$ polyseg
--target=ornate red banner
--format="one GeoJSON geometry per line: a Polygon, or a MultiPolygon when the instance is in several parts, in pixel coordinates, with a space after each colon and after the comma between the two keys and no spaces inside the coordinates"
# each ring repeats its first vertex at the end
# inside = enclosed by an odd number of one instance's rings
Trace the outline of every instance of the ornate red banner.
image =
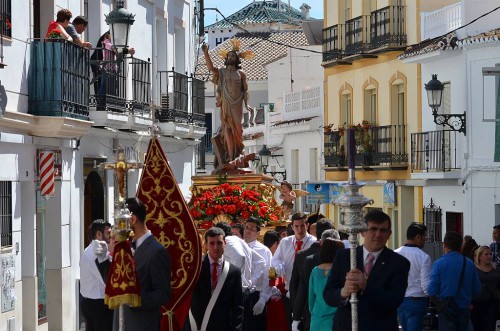
{"type": "Polygon", "coordinates": [[[166,247],[171,259],[171,279],[172,295],[168,304],[162,308],[162,331],[181,331],[188,313],[191,301],[191,293],[197,281],[200,272],[202,255],[200,237],[175,178],[160,144],[157,138],[152,138],[149,144],[137,195],[140,200],[146,204],[148,213],[146,219],[146,224],[158,241],[166,247]]]}

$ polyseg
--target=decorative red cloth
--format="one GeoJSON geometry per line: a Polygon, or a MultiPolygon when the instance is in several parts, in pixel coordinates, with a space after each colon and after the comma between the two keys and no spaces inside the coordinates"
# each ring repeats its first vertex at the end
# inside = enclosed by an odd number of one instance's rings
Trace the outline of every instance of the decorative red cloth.
{"type": "Polygon", "coordinates": [[[267,317],[272,316],[272,318],[266,318],[266,331],[289,331],[288,322],[285,309],[283,297],[286,293],[284,280],[282,276],[274,280],[274,284],[269,286],[275,286],[282,292],[282,297],[275,301],[272,297],[267,303],[267,317]]]}
{"type": "Polygon", "coordinates": [[[152,138],[149,144],[138,191],[137,196],[147,207],[146,225],[159,242],[167,248],[171,259],[171,282],[172,294],[169,303],[162,308],[162,331],[178,331],[182,330],[190,308],[192,291],[197,282],[201,268],[202,253],[200,239],[194,222],[191,217],[185,201],[159,142],[156,138],[152,138]]]}
{"type": "Polygon", "coordinates": [[[104,300],[109,309],[114,309],[123,304],[127,304],[132,307],[137,307],[141,305],[140,294],[140,286],[136,272],[134,259],[131,250],[130,245],[126,239],[122,241],[116,242],[113,254],[113,259],[107,278],[105,290],[105,296],[104,300]]]}

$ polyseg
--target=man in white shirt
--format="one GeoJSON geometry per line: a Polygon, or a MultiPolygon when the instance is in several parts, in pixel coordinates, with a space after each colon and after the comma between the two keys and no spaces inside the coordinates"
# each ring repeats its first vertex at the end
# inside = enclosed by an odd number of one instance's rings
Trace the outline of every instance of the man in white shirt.
{"type": "MultiPolygon", "coordinates": [[[[307,249],[318,240],[313,236],[307,233],[306,222],[307,224],[307,216],[301,212],[295,212],[292,216],[292,228],[295,234],[287,237],[286,237],[281,240],[275,253],[272,259],[271,264],[280,275],[284,275],[285,281],[285,288],[288,292],[289,288],[295,257],[297,252],[302,249],[307,249]]],[[[287,296],[285,300],[285,307],[290,326],[291,324],[291,309],[289,295],[287,292],[287,296]]]]}
{"type": "Polygon", "coordinates": [[[254,281],[255,289],[249,295],[248,301],[245,305],[245,314],[243,330],[266,330],[266,321],[265,306],[271,295],[271,288],[269,285],[269,275],[268,270],[271,265],[272,253],[268,248],[257,240],[261,226],[260,220],[254,217],[250,217],[246,222],[244,230],[244,239],[248,246],[264,258],[265,264],[263,272],[259,278],[254,281]]]}
{"type": "Polygon", "coordinates": [[[219,222],[214,226],[223,230],[225,235],[225,243],[224,258],[230,263],[237,267],[241,272],[242,287],[244,291],[254,290],[256,280],[261,278],[266,265],[265,259],[259,254],[248,246],[244,240],[232,234],[232,228],[227,222],[219,222]]]}
{"type": "Polygon", "coordinates": [[[113,310],[108,309],[104,302],[105,285],[110,263],[110,259],[107,245],[110,239],[111,224],[101,219],[98,219],[93,221],[90,227],[90,234],[92,241],[82,254],[80,260],[80,292],[83,298],[82,303],[82,313],[86,320],[86,331],[111,331],[113,324],[113,310]]]}
{"type": "Polygon", "coordinates": [[[414,221],[407,229],[407,241],[405,245],[395,250],[395,252],[400,254],[410,261],[410,271],[408,277],[408,285],[403,302],[398,309],[398,319],[404,331],[421,331],[423,328],[423,321],[428,303],[427,294],[428,286],[430,282],[430,277],[432,265],[430,256],[422,250],[426,241],[427,231],[427,227],[423,224],[414,221]]]}

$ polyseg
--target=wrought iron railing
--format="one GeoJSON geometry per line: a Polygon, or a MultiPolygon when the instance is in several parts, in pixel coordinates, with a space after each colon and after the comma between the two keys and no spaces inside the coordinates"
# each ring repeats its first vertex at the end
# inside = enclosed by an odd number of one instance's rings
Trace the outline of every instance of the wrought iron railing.
{"type": "Polygon", "coordinates": [[[29,99],[28,114],[43,116],[58,116],[89,120],[89,81],[90,71],[88,50],[77,45],[61,40],[35,40],[31,42],[30,65],[28,75],[29,99]]]}
{"type": "Polygon", "coordinates": [[[123,113],[127,112],[126,91],[126,71],[127,67],[123,58],[116,58],[114,51],[103,48],[96,48],[93,52],[100,52],[101,56],[98,57],[98,60],[91,60],[90,63],[93,69],[94,76],[92,81],[95,85],[94,92],[90,100],[90,107],[94,108],[98,111],[105,111],[123,113]]]}
{"type": "Polygon", "coordinates": [[[133,114],[144,115],[145,113],[149,114],[149,104],[151,101],[151,76],[150,72],[151,62],[147,61],[135,58],[132,58],[130,63],[132,74],[132,99],[130,102],[130,108],[133,114]]]}
{"type": "Polygon", "coordinates": [[[346,56],[356,54],[368,49],[370,36],[369,31],[369,26],[370,16],[364,15],[346,21],[345,26],[345,52],[346,56]]]}
{"type": "MultiPolygon", "coordinates": [[[[368,167],[372,166],[407,167],[408,155],[406,151],[406,125],[390,125],[388,126],[369,127],[364,133],[366,136],[356,141],[356,146],[355,165],[358,166],[368,167]]],[[[347,141],[344,129],[325,133],[324,147],[325,165],[328,167],[345,167],[347,164],[347,141]]]]}
{"type": "Polygon", "coordinates": [[[343,38],[344,34],[344,25],[339,24],[323,29],[323,62],[332,61],[341,58],[344,46],[345,39],[343,38]]]}
{"type": "Polygon", "coordinates": [[[411,171],[424,171],[443,172],[461,168],[457,165],[456,133],[458,132],[450,130],[438,130],[440,131],[435,131],[416,133],[411,133],[411,171]]]}
{"type": "Polygon", "coordinates": [[[382,47],[389,47],[406,46],[407,42],[406,27],[406,7],[402,5],[395,6],[390,6],[382,8],[371,13],[370,24],[370,49],[376,49],[382,47]]]}
{"type": "Polygon", "coordinates": [[[171,71],[158,71],[158,85],[161,109],[157,110],[156,118],[161,122],[179,122],[190,123],[190,117],[188,113],[189,87],[189,78],[187,75],[175,72],[173,67],[171,71]]]}
{"type": "Polygon", "coordinates": [[[201,126],[205,126],[205,82],[202,80],[194,78],[192,75],[190,80],[191,86],[192,95],[191,93],[192,108],[192,117],[191,122],[196,125],[201,126]]]}

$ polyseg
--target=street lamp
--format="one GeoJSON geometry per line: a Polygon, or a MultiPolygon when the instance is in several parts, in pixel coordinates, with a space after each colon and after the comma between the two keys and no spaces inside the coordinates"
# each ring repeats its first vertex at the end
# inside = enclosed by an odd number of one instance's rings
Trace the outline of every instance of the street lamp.
{"type": "Polygon", "coordinates": [[[461,132],[466,136],[466,113],[460,114],[438,114],[438,110],[442,103],[443,92],[444,88],[444,84],[440,82],[437,78],[437,74],[432,74],[432,78],[425,86],[427,93],[429,107],[432,109],[432,114],[434,118],[434,122],[439,125],[445,125],[451,128],[451,130],[461,132]]]}
{"type": "Polygon", "coordinates": [[[269,174],[273,177],[279,182],[286,180],[286,170],[284,171],[267,171],[267,169],[269,165],[269,158],[275,158],[277,163],[278,163],[279,168],[283,169],[285,166],[280,164],[278,161],[277,157],[282,156],[284,155],[273,155],[272,150],[268,149],[266,145],[263,145],[263,147],[258,153],[260,157],[262,170],[264,174],[269,174]]]}
{"type": "Polygon", "coordinates": [[[134,21],[134,15],[124,8],[124,0],[117,0],[116,8],[111,11],[108,15],[105,15],[106,19],[105,18],[106,23],[110,26],[110,32],[113,46],[115,47],[118,53],[122,54],[124,50],[128,48],[128,44],[130,28],[134,21]]]}

